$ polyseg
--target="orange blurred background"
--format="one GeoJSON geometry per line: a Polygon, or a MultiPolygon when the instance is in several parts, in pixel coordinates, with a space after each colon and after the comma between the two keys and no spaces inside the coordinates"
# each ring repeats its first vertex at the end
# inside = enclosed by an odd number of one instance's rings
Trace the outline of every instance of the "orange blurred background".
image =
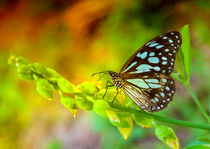
{"type": "MultiPolygon", "coordinates": [[[[70,81],[76,85],[91,79],[91,74],[105,70],[113,70],[118,72],[123,64],[129,57],[133,53],[142,45],[147,41],[155,36],[170,30],[178,30],[186,24],[190,24],[192,43],[192,74],[191,83],[199,98],[202,104],[207,109],[210,97],[209,93],[210,85],[206,80],[210,80],[209,74],[210,40],[210,23],[209,19],[210,13],[210,2],[206,0],[113,0],[1,0],[0,3],[0,118],[0,148],[30,149],[45,148],[51,149],[67,148],[71,149],[126,148],[168,148],[154,137],[152,130],[135,127],[130,139],[128,141],[124,141],[116,129],[101,118],[97,116],[92,112],[85,112],[80,110],[76,119],[73,119],[73,115],[60,104],[57,94],[55,92],[55,98],[50,102],[41,97],[35,90],[35,84],[30,82],[19,80],[15,68],[9,65],[7,61],[10,55],[25,56],[30,62],[38,62],[54,69],[70,81]]],[[[180,119],[203,122],[204,121],[200,113],[195,110],[196,106],[187,92],[181,84],[177,83],[177,94],[175,99],[167,109],[159,114],[161,114],[180,119]],[[194,117],[191,116],[193,111],[194,117]]],[[[181,145],[186,145],[198,135],[202,135],[204,132],[198,130],[184,129],[178,127],[175,131],[180,139],[181,145]]]]}

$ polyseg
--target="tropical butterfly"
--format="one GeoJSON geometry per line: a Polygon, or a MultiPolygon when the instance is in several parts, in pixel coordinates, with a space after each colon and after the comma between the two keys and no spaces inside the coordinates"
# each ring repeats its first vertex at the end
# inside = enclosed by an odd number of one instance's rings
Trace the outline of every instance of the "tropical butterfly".
{"type": "Polygon", "coordinates": [[[175,91],[175,83],[174,79],[170,75],[174,68],[174,64],[178,50],[181,45],[182,41],[180,33],[177,31],[168,32],[161,36],[157,36],[145,44],[137,51],[132,55],[124,65],[119,73],[111,71],[103,72],[104,73],[108,73],[113,81],[113,85],[118,89],[122,89],[133,101],[141,110],[146,111],[153,112],[161,110],[167,107],[168,103],[172,101],[175,91]]]}

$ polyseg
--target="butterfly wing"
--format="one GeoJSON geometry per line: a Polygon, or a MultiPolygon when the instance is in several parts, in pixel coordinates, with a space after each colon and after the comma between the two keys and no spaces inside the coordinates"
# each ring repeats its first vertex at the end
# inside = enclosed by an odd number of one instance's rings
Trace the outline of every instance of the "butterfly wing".
{"type": "Polygon", "coordinates": [[[142,110],[152,112],[161,110],[167,107],[168,103],[173,100],[173,96],[175,92],[175,84],[174,80],[170,76],[168,77],[164,75],[160,74],[152,74],[154,75],[150,78],[144,79],[134,78],[136,79],[128,79],[125,81],[125,85],[123,87],[124,92],[139,106],[142,110]]]}
{"type": "Polygon", "coordinates": [[[172,101],[175,90],[175,84],[174,80],[169,76],[172,72],[174,67],[174,63],[178,50],[181,45],[181,37],[180,33],[176,31],[171,31],[173,32],[168,32],[161,36],[156,37],[148,42],[133,55],[131,57],[125,64],[120,71],[119,76],[122,77],[126,84],[123,89],[128,96],[143,110],[152,112],[161,110],[166,107],[170,101],[172,101]]]}
{"type": "Polygon", "coordinates": [[[155,72],[158,73],[162,73],[166,75],[168,75],[173,71],[175,58],[182,41],[180,33],[176,31],[171,31],[173,32],[168,32],[166,33],[162,36],[158,36],[148,42],[129,58],[129,59],[122,68],[119,74],[122,76],[129,74],[129,76],[132,75],[139,74],[143,75],[150,74],[155,72]]]}

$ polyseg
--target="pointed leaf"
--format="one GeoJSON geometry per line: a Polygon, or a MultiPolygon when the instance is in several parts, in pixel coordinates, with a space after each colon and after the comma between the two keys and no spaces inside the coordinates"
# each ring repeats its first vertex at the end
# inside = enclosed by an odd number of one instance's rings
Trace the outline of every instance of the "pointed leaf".
{"type": "Polygon", "coordinates": [[[105,118],[107,118],[107,116],[105,112],[105,110],[112,108],[110,106],[106,101],[102,100],[96,100],[96,102],[94,104],[94,111],[99,115],[105,118]]]}
{"type": "Polygon", "coordinates": [[[210,144],[210,137],[209,137],[202,136],[197,138],[198,140],[203,142],[208,143],[210,144]]]}
{"type": "Polygon", "coordinates": [[[17,69],[18,75],[21,79],[26,80],[33,80],[33,77],[32,72],[29,65],[17,65],[17,69]]]}
{"type": "Polygon", "coordinates": [[[128,122],[125,120],[123,116],[119,115],[114,111],[110,109],[111,110],[105,110],[105,112],[109,120],[114,126],[118,126],[124,128],[128,128],[129,126],[128,122]]]}
{"type": "Polygon", "coordinates": [[[172,148],[175,149],[179,149],[179,143],[178,139],[175,134],[172,128],[164,126],[158,126],[157,128],[156,126],[155,132],[156,136],[162,141],[168,145],[172,148]]]}
{"type": "Polygon", "coordinates": [[[17,68],[19,65],[27,65],[28,63],[28,61],[23,57],[17,57],[15,60],[17,68]]]}
{"type": "Polygon", "coordinates": [[[84,109],[85,110],[92,110],[93,108],[93,103],[90,101],[86,99],[88,98],[84,97],[75,95],[77,96],[75,96],[76,102],[80,108],[84,109]]]}
{"type": "Polygon", "coordinates": [[[36,88],[39,93],[43,96],[49,99],[50,100],[53,96],[53,87],[52,86],[47,80],[43,79],[38,79],[36,82],[36,88]]]}
{"type": "Polygon", "coordinates": [[[75,99],[70,97],[66,95],[62,95],[61,98],[61,104],[71,112],[72,112],[75,117],[78,111],[78,107],[76,102],[75,99]]]}
{"type": "Polygon", "coordinates": [[[190,38],[189,25],[185,25],[181,30],[182,40],[181,52],[181,56],[183,60],[184,67],[187,81],[189,81],[190,77],[191,69],[191,47],[190,38]]]}
{"type": "Polygon", "coordinates": [[[149,128],[154,126],[153,123],[153,119],[144,117],[145,116],[141,116],[136,114],[132,114],[133,119],[136,123],[138,125],[144,128],[149,128]]]}
{"type": "Polygon", "coordinates": [[[57,82],[58,87],[64,92],[67,93],[71,93],[69,94],[74,93],[79,93],[80,91],[78,88],[65,79],[61,77],[61,78],[58,79],[57,82]]]}
{"type": "Polygon", "coordinates": [[[55,78],[60,78],[61,77],[59,73],[57,73],[54,69],[48,68],[46,68],[46,70],[44,74],[43,75],[44,77],[48,79],[55,78]]]}
{"type": "Polygon", "coordinates": [[[43,75],[46,71],[46,69],[42,64],[38,63],[33,63],[32,66],[32,71],[40,75],[43,75]]]}
{"type": "Polygon", "coordinates": [[[129,128],[126,128],[118,127],[118,129],[121,134],[126,141],[129,137],[133,129],[133,121],[131,116],[126,117],[125,119],[128,123],[129,124],[129,128]]]}
{"type": "Polygon", "coordinates": [[[89,95],[93,95],[97,93],[99,90],[95,84],[91,82],[84,82],[77,87],[82,90],[84,92],[89,95]]]}
{"type": "Polygon", "coordinates": [[[210,139],[207,137],[199,137],[198,140],[196,140],[190,144],[186,147],[183,149],[207,149],[208,148],[209,149],[210,147],[210,139]]]}
{"type": "Polygon", "coordinates": [[[106,93],[106,89],[102,89],[96,94],[96,98],[102,99],[102,98],[106,101],[112,102],[113,100],[115,101],[114,102],[118,101],[123,104],[124,104],[125,100],[125,98],[124,93],[119,93],[116,98],[118,100],[115,100],[114,99],[116,95],[117,93],[116,89],[115,88],[111,89],[108,89],[106,93]],[[118,96],[119,94],[119,98],[118,96]]]}

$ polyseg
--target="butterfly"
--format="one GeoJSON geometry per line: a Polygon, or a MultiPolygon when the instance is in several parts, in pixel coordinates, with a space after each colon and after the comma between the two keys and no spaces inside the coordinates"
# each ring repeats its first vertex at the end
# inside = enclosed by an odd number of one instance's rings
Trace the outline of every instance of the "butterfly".
{"type": "Polygon", "coordinates": [[[112,85],[116,86],[117,91],[121,88],[139,108],[144,111],[152,112],[156,112],[166,108],[168,104],[172,101],[175,91],[175,83],[174,79],[170,75],[174,68],[174,64],[176,57],[176,55],[182,42],[181,35],[178,31],[171,31],[167,32],[161,36],[158,36],[149,41],[145,44],[131,56],[121,69],[119,73],[111,71],[102,72],[109,74],[113,82],[112,85]]]}

